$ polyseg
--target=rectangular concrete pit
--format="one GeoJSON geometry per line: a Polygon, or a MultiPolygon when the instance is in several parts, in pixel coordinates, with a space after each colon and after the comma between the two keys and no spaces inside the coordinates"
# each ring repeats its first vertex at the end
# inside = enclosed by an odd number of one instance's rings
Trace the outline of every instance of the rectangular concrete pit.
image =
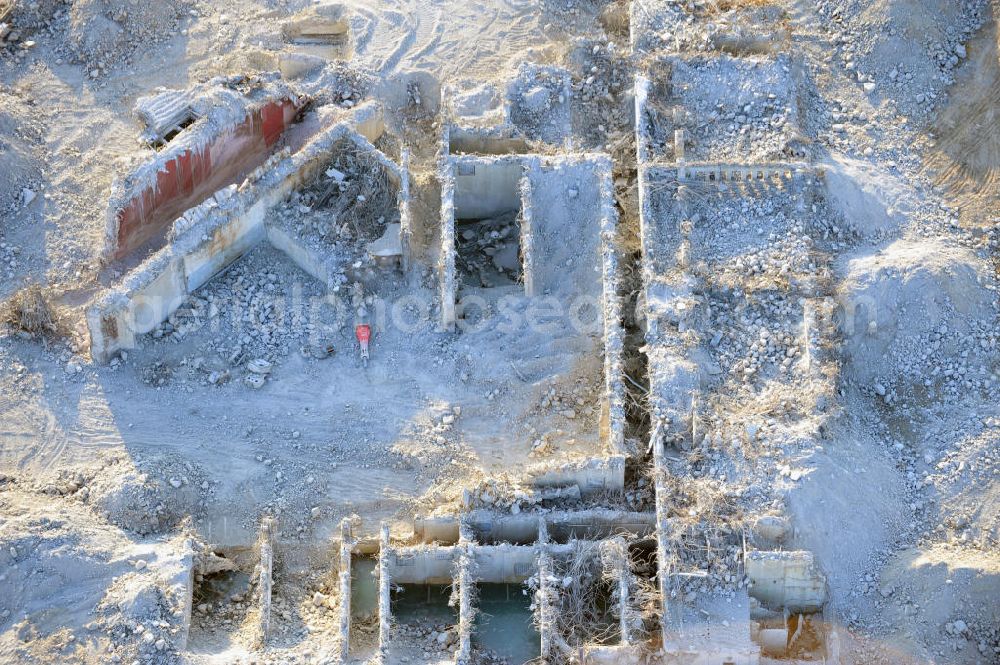
{"type": "Polygon", "coordinates": [[[462,160],[457,163],[454,196],[456,271],[459,289],[514,285],[521,281],[525,273],[522,266],[522,238],[520,214],[522,207],[522,164],[516,159],[490,161],[472,161],[462,160]]]}
{"type": "Polygon", "coordinates": [[[758,551],[749,554],[746,567],[748,576],[751,580],[750,594],[767,606],[773,608],[782,608],[794,612],[821,612],[826,599],[826,579],[817,568],[812,553],[803,551],[763,552],[758,551]]]}
{"type": "MultiPolygon", "coordinates": [[[[477,528],[470,519],[461,521],[459,542],[455,545],[393,547],[383,538],[380,560],[381,575],[395,586],[404,585],[405,593],[436,594],[451,584],[453,591],[452,608],[457,609],[457,634],[454,645],[455,662],[468,663],[476,648],[506,649],[515,657],[536,658],[540,652],[544,662],[558,663],[570,653],[586,653],[591,645],[570,646],[561,631],[557,614],[561,603],[559,591],[554,584],[582,551],[600,554],[614,572],[615,603],[612,622],[620,622],[618,633],[624,648],[629,646],[638,615],[630,603],[632,582],[626,541],[622,538],[603,542],[571,539],[564,543],[550,543],[545,523],[535,523],[534,543],[522,545],[507,544],[483,545],[477,542],[477,528]],[[534,622],[515,605],[528,602],[514,586],[523,584],[536,579],[534,622]],[[503,615],[504,630],[515,644],[503,644],[496,639],[499,626],[482,622],[483,612],[487,615],[503,615]],[[540,633],[535,632],[532,623],[540,627],[540,633]]],[[[391,635],[392,651],[406,643],[406,635],[401,633],[399,645],[391,635]]],[[[402,617],[382,617],[382,621],[400,621],[402,617]]],[[[419,607],[424,601],[422,596],[413,600],[419,607]]]]}
{"type": "Polygon", "coordinates": [[[501,340],[511,363],[524,367],[519,374],[532,385],[539,385],[551,370],[541,370],[543,366],[560,367],[560,374],[579,364],[581,358],[601,357],[603,366],[586,368],[587,376],[601,377],[599,445],[609,457],[590,466],[583,459],[566,465],[561,473],[548,465],[543,475],[551,476],[550,480],[530,481],[540,487],[577,485],[584,495],[599,489],[619,491],[624,482],[623,443],[624,421],[624,389],[620,372],[622,340],[617,289],[617,257],[613,239],[617,220],[610,174],[610,162],[605,156],[577,155],[555,158],[532,155],[503,156],[446,156],[441,165],[442,194],[439,269],[442,327],[448,331],[458,327],[467,341],[488,356],[501,340]],[[456,263],[456,249],[462,219],[476,219],[520,209],[520,251],[522,287],[512,285],[498,289],[461,285],[456,263]],[[483,312],[510,306],[516,314],[511,321],[482,318],[483,312]],[[577,238],[573,244],[564,243],[567,236],[577,238]],[[569,271],[575,279],[564,279],[569,271]]]}

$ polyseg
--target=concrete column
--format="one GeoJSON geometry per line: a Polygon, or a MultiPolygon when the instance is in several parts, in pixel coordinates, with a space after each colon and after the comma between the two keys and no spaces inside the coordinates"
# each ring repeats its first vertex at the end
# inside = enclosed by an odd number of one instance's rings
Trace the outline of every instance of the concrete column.
{"type": "Polygon", "coordinates": [[[259,612],[255,645],[257,649],[262,649],[266,644],[270,628],[270,619],[272,599],[273,571],[273,543],[275,527],[275,521],[269,517],[265,517],[262,522],[259,540],[260,556],[260,566],[258,590],[258,606],[259,612]]]}
{"type": "Polygon", "coordinates": [[[389,665],[389,650],[391,635],[391,604],[389,563],[392,552],[390,547],[389,530],[388,524],[382,523],[380,531],[380,544],[378,564],[378,591],[379,595],[378,614],[379,625],[378,630],[378,643],[375,661],[378,665],[389,665]]]}
{"type": "Polygon", "coordinates": [[[539,521],[538,534],[538,589],[536,593],[536,611],[538,615],[538,624],[540,636],[540,664],[545,665],[556,665],[558,661],[553,642],[553,633],[555,629],[554,609],[555,591],[551,588],[552,564],[551,556],[548,550],[548,534],[544,518],[539,521]]]}
{"type": "Polygon", "coordinates": [[[532,184],[528,170],[532,167],[525,165],[525,171],[520,181],[521,218],[520,229],[520,243],[522,263],[522,277],[525,294],[529,298],[535,296],[534,253],[534,226],[532,204],[532,184]]]}
{"type": "Polygon", "coordinates": [[[458,559],[457,583],[459,598],[459,608],[458,645],[455,655],[455,661],[457,665],[468,665],[471,660],[471,635],[473,630],[475,615],[473,600],[475,592],[475,582],[472,576],[474,536],[471,528],[464,520],[460,526],[460,539],[459,543],[460,553],[458,559]]]}
{"type": "Polygon", "coordinates": [[[352,592],[351,581],[352,552],[353,542],[350,522],[347,518],[341,521],[341,539],[339,577],[340,610],[339,621],[340,642],[339,647],[339,656],[342,663],[347,661],[349,654],[351,619],[351,596],[352,592]]]}
{"type": "Polygon", "coordinates": [[[626,648],[632,644],[631,625],[630,591],[631,575],[627,545],[622,537],[617,537],[602,544],[602,552],[606,569],[610,569],[617,581],[618,595],[618,606],[617,611],[619,620],[621,645],[626,648]]]}

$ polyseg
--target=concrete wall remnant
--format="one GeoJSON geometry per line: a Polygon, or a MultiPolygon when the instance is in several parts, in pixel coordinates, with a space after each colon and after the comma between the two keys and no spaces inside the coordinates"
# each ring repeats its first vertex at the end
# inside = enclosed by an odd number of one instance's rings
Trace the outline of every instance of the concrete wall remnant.
{"type": "Polygon", "coordinates": [[[454,207],[456,219],[482,219],[496,216],[520,208],[520,186],[523,169],[522,161],[516,157],[487,159],[471,157],[464,157],[455,159],[454,207]]]}
{"type": "Polygon", "coordinates": [[[392,629],[391,598],[391,571],[390,558],[394,555],[390,543],[390,533],[388,524],[383,523],[380,527],[378,569],[378,641],[375,661],[377,665],[389,665],[389,652],[392,629]]]}
{"type": "Polygon", "coordinates": [[[462,516],[453,515],[417,518],[413,524],[414,538],[420,542],[446,545],[458,542],[460,523],[466,522],[478,542],[488,544],[507,543],[524,545],[534,543],[537,537],[539,521],[545,521],[551,542],[565,543],[571,540],[597,540],[625,534],[641,537],[651,536],[655,529],[655,515],[650,512],[637,512],[598,508],[578,511],[553,510],[539,513],[504,514],[485,509],[472,510],[462,516]]]}
{"type": "Polygon", "coordinates": [[[341,538],[338,577],[339,599],[339,656],[341,662],[346,662],[349,656],[351,620],[352,574],[352,562],[353,536],[350,520],[345,518],[341,523],[341,538]]]}
{"type": "MultiPolygon", "coordinates": [[[[106,263],[122,260],[141,248],[161,246],[171,223],[186,210],[197,205],[220,189],[239,182],[268,158],[286,130],[296,119],[308,100],[272,77],[249,82],[242,80],[214,79],[204,86],[189,93],[191,112],[199,117],[150,161],[114,181],[107,214],[104,249],[101,259],[106,263]]],[[[173,120],[176,113],[151,102],[140,108],[139,113],[158,127],[173,120]]],[[[171,103],[182,105],[177,96],[171,103]]]]}
{"type": "Polygon", "coordinates": [[[269,517],[265,517],[262,521],[259,542],[259,550],[260,554],[259,565],[258,592],[258,613],[255,640],[256,648],[261,649],[265,647],[270,632],[273,576],[273,566],[274,554],[273,549],[276,525],[275,521],[269,517]]]}

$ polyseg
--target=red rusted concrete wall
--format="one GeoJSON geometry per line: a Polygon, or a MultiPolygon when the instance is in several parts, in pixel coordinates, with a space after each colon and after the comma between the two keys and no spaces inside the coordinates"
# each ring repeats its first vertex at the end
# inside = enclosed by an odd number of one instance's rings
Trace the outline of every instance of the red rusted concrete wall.
{"type": "Polygon", "coordinates": [[[110,258],[118,260],[166,233],[173,221],[188,209],[200,203],[219,189],[241,181],[255,168],[264,162],[287,127],[293,122],[301,107],[288,99],[268,103],[252,111],[243,123],[219,136],[199,150],[187,150],[166,161],[163,168],[158,172],[156,186],[136,190],[129,201],[116,210],[116,244],[110,258]]]}

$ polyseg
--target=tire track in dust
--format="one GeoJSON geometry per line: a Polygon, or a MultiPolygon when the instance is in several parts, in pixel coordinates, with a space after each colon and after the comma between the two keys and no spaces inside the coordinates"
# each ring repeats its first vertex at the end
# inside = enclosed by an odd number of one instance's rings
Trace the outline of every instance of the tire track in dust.
{"type": "Polygon", "coordinates": [[[72,399],[57,399],[55,409],[44,398],[37,403],[23,404],[0,397],[0,462],[14,466],[23,471],[29,469],[46,470],[73,462],[76,458],[91,459],[97,450],[121,448],[123,444],[112,414],[103,400],[85,393],[75,407],[72,399]]]}
{"type": "Polygon", "coordinates": [[[540,13],[532,0],[487,0],[479,2],[460,0],[384,0],[377,8],[352,3],[355,20],[352,28],[355,32],[355,57],[384,76],[413,69],[429,71],[443,80],[453,77],[492,79],[528,48],[548,42],[539,25],[540,13]]]}

